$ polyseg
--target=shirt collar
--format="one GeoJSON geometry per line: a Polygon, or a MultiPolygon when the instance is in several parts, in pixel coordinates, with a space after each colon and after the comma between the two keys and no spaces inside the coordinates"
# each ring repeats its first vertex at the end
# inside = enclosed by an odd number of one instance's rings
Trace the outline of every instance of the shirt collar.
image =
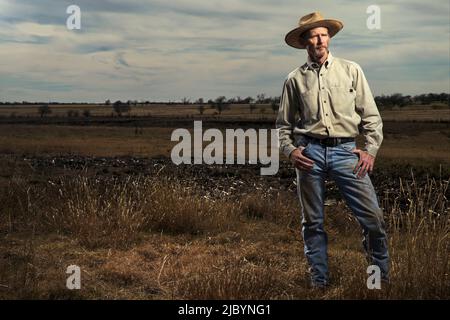
{"type": "MultiPolygon", "coordinates": [[[[311,60],[308,54],[306,65],[305,63],[304,67],[305,69],[308,68],[312,70],[321,68],[319,67],[321,66],[311,60]]],[[[327,59],[323,64],[327,70],[328,68],[331,64],[334,58],[333,57],[330,51],[329,50],[327,59]]]]}

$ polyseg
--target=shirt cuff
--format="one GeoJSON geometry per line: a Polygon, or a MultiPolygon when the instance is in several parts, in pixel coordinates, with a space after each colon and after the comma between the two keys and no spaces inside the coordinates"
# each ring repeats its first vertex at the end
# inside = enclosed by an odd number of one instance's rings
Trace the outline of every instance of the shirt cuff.
{"type": "Polygon", "coordinates": [[[365,148],[365,151],[374,157],[376,157],[377,153],[379,149],[379,147],[371,145],[367,145],[365,148]]]}
{"type": "Polygon", "coordinates": [[[290,144],[292,145],[289,145],[285,147],[284,147],[282,151],[285,156],[289,159],[291,153],[296,149],[297,149],[294,145],[290,144]]]}

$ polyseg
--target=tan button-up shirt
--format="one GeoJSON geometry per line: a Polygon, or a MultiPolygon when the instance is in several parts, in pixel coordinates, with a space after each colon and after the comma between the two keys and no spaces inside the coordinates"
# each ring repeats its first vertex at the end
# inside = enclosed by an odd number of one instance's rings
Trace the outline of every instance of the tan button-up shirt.
{"type": "Polygon", "coordinates": [[[328,59],[320,66],[314,63],[308,58],[308,62],[289,73],[284,83],[276,125],[279,133],[280,150],[288,157],[298,146],[296,142],[299,136],[304,134],[315,138],[338,137],[356,137],[361,131],[366,139],[365,150],[375,157],[383,139],[382,128],[382,121],[367,81],[361,68],[357,63],[334,57],[328,52],[328,59]]]}

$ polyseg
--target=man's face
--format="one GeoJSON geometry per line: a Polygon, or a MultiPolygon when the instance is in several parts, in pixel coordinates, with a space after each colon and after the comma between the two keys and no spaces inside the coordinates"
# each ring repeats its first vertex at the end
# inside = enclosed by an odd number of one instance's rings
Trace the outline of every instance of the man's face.
{"type": "Polygon", "coordinates": [[[319,59],[328,53],[328,48],[329,40],[328,29],[324,27],[316,27],[318,28],[310,29],[306,34],[306,48],[310,56],[319,59]]]}

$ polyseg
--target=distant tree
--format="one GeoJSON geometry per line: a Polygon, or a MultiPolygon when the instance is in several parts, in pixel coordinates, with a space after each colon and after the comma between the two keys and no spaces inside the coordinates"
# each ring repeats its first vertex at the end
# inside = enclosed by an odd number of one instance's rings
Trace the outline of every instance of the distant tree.
{"type": "Polygon", "coordinates": [[[120,116],[122,116],[123,113],[130,112],[131,108],[130,104],[128,103],[124,103],[119,100],[115,102],[114,102],[113,106],[113,110],[120,116]]]}
{"type": "Polygon", "coordinates": [[[279,107],[278,103],[277,103],[273,100],[272,99],[271,106],[271,107],[273,111],[273,113],[276,113],[278,111],[279,107]]]}
{"type": "Polygon", "coordinates": [[[450,105],[450,95],[445,93],[441,93],[440,95],[439,93],[439,101],[448,104],[446,105],[450,105]]]}
{"type": "Polygon", "coordinates": [[[202,98],[198,98],[200,99],[196,99],[198,100],[194,103],[199,104],[203,104],[204,103],[204,99],[202,98]]]}
{"type": "Polygon", "coordinates": [[[253,102],[254,100],[254,98],[253,98],[249,96],[242,100],[242,103],[247,104],[249,104],[253,102]]]}
{"type": "Polygon", "coordinates": [[[214,102],[210,105],[218,111],[219,115],[221,114],[223,110],[229,107],[229,105],[230,104],[226,103],[226,97],[224,96],[219,96],[221,97],[216,98],[214,102]]]}
{"type": "Polygon", "coordinates": [[[109,99],[105,101],[105,105],[109,106],[110,104],[111,106],[111,101],[109,99]]]}
{"type": "Polygon", "coordinates": [[[257,95],[257,100],[255,101],[259,104],[265,103],[264,102],[265,98],[265,94],[263,93],[257,95]]]}
{"type": "Polygon", "coordinates": [[[41,105],[38,109],[39,115],[40,113],[41,118],[47,115],[52,113],[52,110],[50,108],[48,104],[43,104],[45,105],[41,105]]]}
{"type": "Polygon", "coordinates": [[[391,104],[392,105],[402,106],[403,96],[401,93],[396,93],[390,96],[391,104]]]}
{"type": "Polygon", "coordinates": [[[182,100],[182,102],[184,105],[189,104],[190,100],[189,98],[184,97],[182,100]]]}
{"type": "Polygon", "coordinates": [[[203,115],[205,108],[206,107],[202,104],[198,106],[198,108],[200,115],[203,115]]]}

